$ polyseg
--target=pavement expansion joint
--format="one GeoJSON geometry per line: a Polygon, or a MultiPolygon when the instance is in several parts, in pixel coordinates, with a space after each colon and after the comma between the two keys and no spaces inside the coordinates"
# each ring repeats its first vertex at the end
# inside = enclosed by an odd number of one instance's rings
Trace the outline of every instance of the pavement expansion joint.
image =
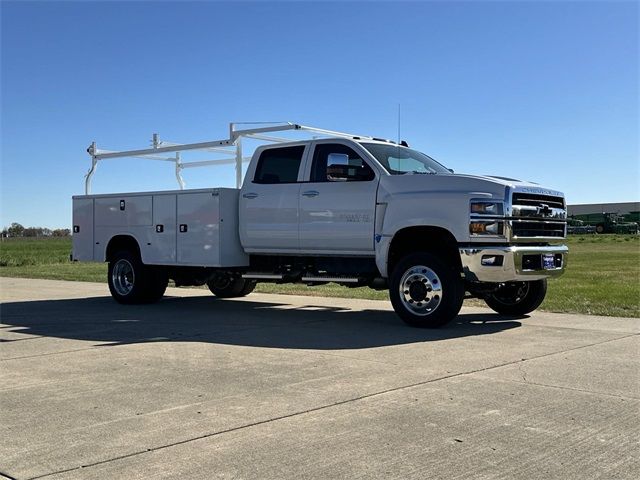
{"type": "Polygon", "coordinates": [[[247,424],[206,434],[167,444],[141,450],[84,465],[56,471],[29,478],[29,480],[34,480],[65,473],[81,469],[88,468],[156,451],[205,439],[274,422],[300,416],[351,403],[403,390],[422,386],[440,381],[463,376],[471,375],[508,366],[520,364],[527,361],[551,356],[607,343],[639,335],[637,334],[630,334],[611,339],[536,356],[517,360],[479,369],[442,376],[424,381],[387,389],[316,407],[247,424]]]}
{"type": "Polygon", "coordinates": [[[1,472],[0,473],[0,480],[17,480],[16,478],[9,475],[5,473],[1,472]]]}
{"type": "Polygon", "coordinates": [[[559,385],[553,385],[530,381],[521,381],[510,379],[499,379],[491,377],[483,377],[494,381],[498,381],[508,383],[513,383],[522,384],[546,388],[566,390],[568,391],[577,392],[597,396],[602,396],[632,401],[640,401],[640,398],[629,396],[601,392],[565,386],[559,385]]]}

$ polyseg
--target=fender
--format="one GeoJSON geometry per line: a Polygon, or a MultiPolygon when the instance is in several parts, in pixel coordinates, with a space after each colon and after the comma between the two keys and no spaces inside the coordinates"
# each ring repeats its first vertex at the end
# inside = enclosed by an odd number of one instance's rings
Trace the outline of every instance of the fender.
{"type": "MultiPolygon", "coordinates": [[[[376,264],[383,278],[388,278],[388,259],[390,246],[395,235],[402,230],[411,227],[428,227],[441,229],[452,235],[458,243],[469,242],[469,218],[467,214],[470,196],[449,192],[429,192],[428,196],[423,192],[407,192],[405,193],[395,193],[384,209],[380,209],[384,217],[381,221],[381,230],[377,233],[375,245],[376,264]]],[[[416,239],[416,247],[419,248],[419,239],[416,239]]]]}
{"type": "Polygon", "coordinates": [[[140,239],[136,235],[131,233],[131,231],[118,231],[110,236],[108,241],[95,246],[94,256],[94,260],[104,262],[108,261],[108,255],[120,248],[120,244],[124,248],[132,249],[134,242],[136,248],[142,259],[145,264],[142,252],[140,239]]]}

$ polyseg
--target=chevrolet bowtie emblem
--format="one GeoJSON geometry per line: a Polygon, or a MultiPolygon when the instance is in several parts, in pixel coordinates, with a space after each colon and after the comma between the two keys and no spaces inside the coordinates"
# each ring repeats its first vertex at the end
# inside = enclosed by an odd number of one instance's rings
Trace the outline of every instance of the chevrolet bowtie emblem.
{"type": "Polygon", "coordinates": [[[541,216],[550,216],[552,212],[552,209],[546,204],[541,204],[537,209],[537,214],[541,216]]]}

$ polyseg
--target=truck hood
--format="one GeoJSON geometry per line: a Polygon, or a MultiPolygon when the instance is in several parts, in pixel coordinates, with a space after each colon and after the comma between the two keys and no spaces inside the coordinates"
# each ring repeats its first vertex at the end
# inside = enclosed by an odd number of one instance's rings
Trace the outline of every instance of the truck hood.
{"type": "Polygon", "coordinates": [[[545,195],[560,196],[565,197],[562,192],[544,187],[536,183],[505,177],[484,175],[454,174],[456,176],[488,181],[508,187],[516,191],[545,195]]]}
{"type": "Polygon", "coordinates": [[[552,189],[546,188],[534,183],[502,177],[461,174],[450,174],[424,175],[388,175],[382,176],[380,182],[379,201],[383,201],[386,195],[410,194],[411,195],[421,193],[438,196],[444,193],[470,196],[476,198],[486,198],[505,199],[510,191],[514,191],[544,195],[560,196],[564,197],[563,193],[552,189]]]}

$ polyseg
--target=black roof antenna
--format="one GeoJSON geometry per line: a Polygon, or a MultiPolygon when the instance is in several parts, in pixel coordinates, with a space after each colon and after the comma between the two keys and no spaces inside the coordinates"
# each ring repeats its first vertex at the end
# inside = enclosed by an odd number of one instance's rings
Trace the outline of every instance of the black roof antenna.
{"type": "Polygon", "coordinates": [[[398,103],[398,107],[397,124],[397,143],[400,144],[400,121],[401,115],[400,117],[401,111],[401,105],[402,104],[398,103]]]}
{"type": "Polygon", "coordinates": [[[398,106],[398,110],[397,125],[398,129],[397,144],[404,147],[409,147],[409,145],[407,141],[403,140],[400,139],[400,124],[401,126],[400,118],[401,106],[399,102],[398,106]]]}

